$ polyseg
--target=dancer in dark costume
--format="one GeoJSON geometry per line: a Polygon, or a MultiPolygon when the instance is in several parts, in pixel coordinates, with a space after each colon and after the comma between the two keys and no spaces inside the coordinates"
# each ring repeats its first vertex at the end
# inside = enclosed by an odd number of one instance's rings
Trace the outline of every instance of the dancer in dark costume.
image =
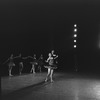
{"type": "Polygon", "coordinates": [[[31,63],[29,63],[33,61],[33,57],[29,56],[25,57],[22,57],[22,63],[23,61],[24,69],[23,68],[24,72],[29,73],[31,68],[31,63]]]}
{"type": "Polygon", "coordinates": [[[14,57],[17,62],[16,62],[18,65],[17,64],[19,71],[20,76],[22,74],[23,66],[23,59],[21,54],[20,52],[19,56],[14,57]]]}
{"type": "Polygon", "coordinates": [[[19,72],[20,76],[22,73],[22,71],[24,67],[23,62],[24,60],[22,59],[24,59],[21,54],[21,52],[18,57],[17,56],[18,60],[19,72]]]}
{"type": "Polygon", "coordinates": [[[49,65],[47,66],[43,66],[48,69],[48,73],[46,78],[45,81],[46,83],[48,79],[50,76],[50,81],[53,82],[53,78],[52,78],[54,70],[55,69],[57,69],[57,67],[54,63],[54,59],[58,58],[57,57],[56,55],[55,58],[53,57],[51,53],[49,53],[49,55],[47,56],[49,56],[47,60],[45,61],[49,63],[49,65]]]}
{"type": "Polygon", "coordinates": [[[21,75],[22,74],[23,66],[23,62],[20,62],[19,65],[19,74],[21,75]]]}
{"type": "Polygon", "coordinates": [[[41,73],[41,70],[44,64],[43,61],[43,56],[42,53],[38,61],[38,69],[41,73]]]}
{"type": "Polygon", "coordinates": [[[35,70],[37,65],[38,65],[36,57],[36,54],[34,54],[33,59],[33,61],[29,63],[33,64],[32,65],[31,71],[30,72],[35,74],[35,70]]]}
{"type": "Polygon", "coordinates": [[[7,63],[8,66],[9,76],[12,76],[12,68],[15,66],[14,59],[21,57],[19,56],[21,55],[14,57],[12,53],[11,55],[3,64],[7,63]]]}
{"type": "Polygon", "coordinates": [[[8,70],[9,72],[9,76],[12,76],[12,69],[15,65],[14,61],[13,60],[14,58],[12,53],[9,59],[8,58],[9,62],[8,64],[9,68],[8,70]]]}

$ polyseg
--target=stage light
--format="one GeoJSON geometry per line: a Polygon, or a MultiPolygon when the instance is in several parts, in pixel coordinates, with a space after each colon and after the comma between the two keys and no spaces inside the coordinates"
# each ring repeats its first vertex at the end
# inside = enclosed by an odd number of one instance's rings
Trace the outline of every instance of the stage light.
{"type": "Polygon", "coordinates": [[[74,27],[77,27],[77,24],[74,24],[74,27]]]}
{"type": "Polygon", "coordinates": [[[76,40],[73,41],[76,42],[76,40]]]}
{"type": "Polygon", "coordinates": [[[77,34],[74,34],[74,37],[77,37],[77,34]]]}
{"type": "Polygon", "coordinates": [[[75,48],[78,46],[74,45],[74,49],[75,48]]]}
{"type": "Polygon", "coordinates": [[[77,32],[77,29],[75,27],[74,32],[77,32]]]}

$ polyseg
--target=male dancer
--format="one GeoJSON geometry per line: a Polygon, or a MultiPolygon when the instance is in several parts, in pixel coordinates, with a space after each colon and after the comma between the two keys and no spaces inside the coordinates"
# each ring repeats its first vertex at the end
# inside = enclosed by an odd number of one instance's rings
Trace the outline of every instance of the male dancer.
{"type": "Polygon", "coordinates": [[[45,61],[49,63],[49,66],[45,66],[43,67],[48,68],[48,72],[47,76],[45,80],[46,83],[49,77],[50,77],[50,81],[53,82],[52,76],[53,74],[54,69],[58,68],[57,67],[54,63],[54,58],[55,60],[56,59],[56,55],[55,58],[52,56],[52,53],[49,53],[48,56],[49,56],[47,60],[45,61]]]}
{"type": "MultiPolygon", "coordinates": [[[[53,49],[51,52],[52,55],[55,59],[58,58],[58,55],[54,54],[55,51],[53,49]]],[[[58,62],[56,59],[55,61],[56,65],[58,62]]]]}
{"type": "Polygon", "coordinates": [[[52,56],[57,58],[59,56],[55,54],[54,55],[54,50],[51,51],[52,56]]]}

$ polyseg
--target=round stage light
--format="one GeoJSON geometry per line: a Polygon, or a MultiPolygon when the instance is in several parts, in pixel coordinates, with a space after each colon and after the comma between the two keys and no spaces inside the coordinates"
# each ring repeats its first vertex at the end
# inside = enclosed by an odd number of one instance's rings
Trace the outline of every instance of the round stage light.
{"type": "Polygon", "coordinates": [[[74,32],[77,32],[77,29],[75,27],[74,32]]]}
{"type": "Polygon", "coordinates": [[[74,49],[75,48],[78,46],[74,45],[74,49]]]}
{"type": "Polygon", "coordinates": [[[77,24],[74,24],[74,27],[77,27],[77,24]]]}
{"type": "Polygon", "coordinates": [[[77,37],[77,34],[74,34],[74,37],[77,37]]]}

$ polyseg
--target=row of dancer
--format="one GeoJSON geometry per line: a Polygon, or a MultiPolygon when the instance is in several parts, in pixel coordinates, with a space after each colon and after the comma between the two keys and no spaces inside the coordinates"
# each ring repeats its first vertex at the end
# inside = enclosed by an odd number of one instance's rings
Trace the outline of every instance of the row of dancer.
{"type": "Polygon", "coordinates": [[[36,67],[37,65],[38,67],[38,69],[41,73],[42,70],[41,69],[44,65],[43,56],[42,54],[38,60],[36,59],[36,55],[34,55],[33,61],[29,63],[32,65],[31,71],[29,72],[33,73],[37,72],[35,71],[36,67]]]}
{"type": "Polygon", "coordinates": [[[9,76],[12,76],[12,69],[15,65],[16,66],[14,62],[14,59],[18,58],[19,60],[20,58],[19,67],[19,72],[21,75],[24,66],[23,61],[24,60],[30,58],[33,60],[29,63],[32,64],[31,70],[30,71],[31,73],[35,73],[36,66],[38,66],[38,68],[40,71],[41,73],[41,68],[43,65],[45,69],[46,67],[48,71],[45,81],[46,83],[49,79],[50,77],[50,81],[53,82],[53,78],[51,77],[53,77],[54,69],[57,69],[57,62],[54,62],[58,60],[54,60],[59,56],[55,54],[54,55],[54,50],[52,50],[48,55],[47,61],[46,59],[44,64],[43,57],[43,55],[41,55],[37,61],[35,53],[33,57],[31,56],[26,57],[22,57],[21,54],[18,56],[14,57],[13,54],[9,57],[9,59],[4,63],[9,62],[7,63],[9,67],[8,72],[9,70],[9,76]]]}
{"type": "Polygon", "coordinates": [[[37,65],[38,67],[38,69],[41,73],[41,68],[43,65],[43,55],[41,55],[37,61],[36,56],[36,55],[35,53],[33,57],[31,56],[26,57],[22,57],[21,54],[18,56],[14,57],[12,53],[11,55],[3,64],[7,63],[8,67],[9,76],[12,76],[12,68],[16,67],[14,66],[19,66],[19,74],[21,74],[24,67],[24,60],[27,59],[31,59],[31,62],[28,63],[32,64],[32,67],[30,72],[35,73],[35,69],[37,65]],[[16,65],[15,63],[15,59],[16,59],[20,62],[17,62],[20,64],[16,65]]]}
{"type": "MultiPolygon", "coordinates": [[[[38,66],[40,70],[42,65],[44,66],[44,68],[48,69],[48,71],[45,81],[46,83],[50,78],[50,82],[55,82],[53,80],[53,76],[54,70],[58,68],[57,63],[58,63],[56,59],[58,58],[58,54],[57,56],[54,52],[56,51],[52,50],[48,55],[47,61],[46,59],[45,62],[46,62],[44,65],[43,60],[43,56],[40,56],[39,61],[39,66],[38,66]]],[[[36,56],[34,62],[30,62],[32,63],[32,67],[31,72],[32,70],[34,74],[35,72],[35,67],[38,63],[37,64],[36,56]]]]}

